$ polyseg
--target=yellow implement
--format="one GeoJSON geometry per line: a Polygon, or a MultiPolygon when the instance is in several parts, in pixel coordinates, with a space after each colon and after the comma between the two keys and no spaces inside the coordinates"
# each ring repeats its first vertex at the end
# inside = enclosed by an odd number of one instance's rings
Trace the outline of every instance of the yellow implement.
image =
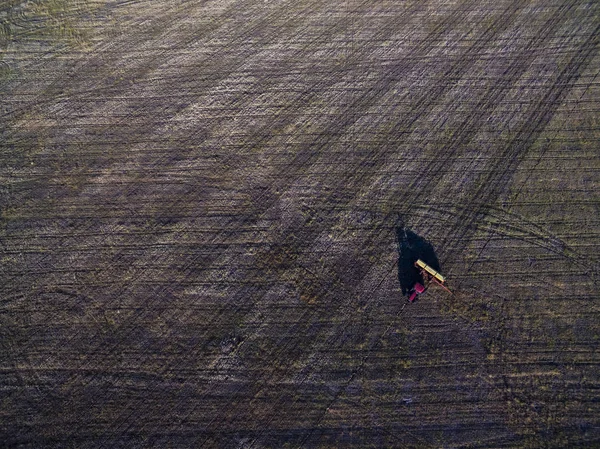
{"type": "Polygon", "coordinates": [[[422,260],[418,259],[415,264],[418,268],[420,268],[439,281],[439,282],[443,283],[445,282],[445,278],[435,270],[428,265],[424,262],[422,260]]]}

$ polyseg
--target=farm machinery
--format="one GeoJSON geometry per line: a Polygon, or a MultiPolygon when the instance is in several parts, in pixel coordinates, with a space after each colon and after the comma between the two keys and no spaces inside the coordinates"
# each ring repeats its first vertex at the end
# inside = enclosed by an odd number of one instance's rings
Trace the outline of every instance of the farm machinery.
{"type": "Polygon", "coordinates": [[[434,283],[440,286],[451,294],[453,293],[445,286],[445,277],[439,273],[420,259],[418,259],[414,265],[419,271],[423,279],[423,284],[417,282],[412,289],[408,301],[413,302],[420,294],[424,293],[431,283],[434,283]]]}

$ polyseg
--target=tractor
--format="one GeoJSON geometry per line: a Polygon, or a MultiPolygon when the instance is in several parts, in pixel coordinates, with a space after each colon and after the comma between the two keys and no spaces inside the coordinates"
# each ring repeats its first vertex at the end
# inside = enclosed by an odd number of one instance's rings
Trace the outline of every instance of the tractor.
{"type": "Polygon", "coordinates": [[[413,302],[419,295],[423,294],[428,287],[433,282],[440,286],[450,293],[453,293],[445,286],[445,277],[439,273],[420,259],[415,262],[415,266],[419,271],[425,283],[422,284],[418,282],[413,286],[409,298],[409,302],[413,302]]]}

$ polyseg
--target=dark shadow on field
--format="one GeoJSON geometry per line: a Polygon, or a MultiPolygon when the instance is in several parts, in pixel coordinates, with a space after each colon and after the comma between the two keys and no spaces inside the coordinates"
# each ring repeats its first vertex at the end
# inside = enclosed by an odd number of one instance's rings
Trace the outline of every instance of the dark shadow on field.
{"type": "Polygon", "coordinates": [[[400,224],[396,229],[399,256],[398,263],[398,277],[401,287],[403,295],[407,295],[412,289],[416,282],[423,283],[424,281],[419,271],[414,265],[417,260],[420,259],[437,271],[440,271],[439,261],[432,244],[422,237],[400,224]]]}

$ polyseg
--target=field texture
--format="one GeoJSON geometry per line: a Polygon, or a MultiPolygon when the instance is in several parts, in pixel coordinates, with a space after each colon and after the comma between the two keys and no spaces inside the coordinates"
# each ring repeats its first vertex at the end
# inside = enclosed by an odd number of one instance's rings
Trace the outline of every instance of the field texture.
{"type": "Polygon", "coordinates": [[[207,0],[131,1],[3,0],[0,15],[0,446],[8,448],[455,448],[555,448],[600,447],[600,2],[592,0],[207,0]],[[406,236],[417,237],[434,252],[455,296],[433,286],[412,305],[403,297],[403,251],[406,236]]]}

